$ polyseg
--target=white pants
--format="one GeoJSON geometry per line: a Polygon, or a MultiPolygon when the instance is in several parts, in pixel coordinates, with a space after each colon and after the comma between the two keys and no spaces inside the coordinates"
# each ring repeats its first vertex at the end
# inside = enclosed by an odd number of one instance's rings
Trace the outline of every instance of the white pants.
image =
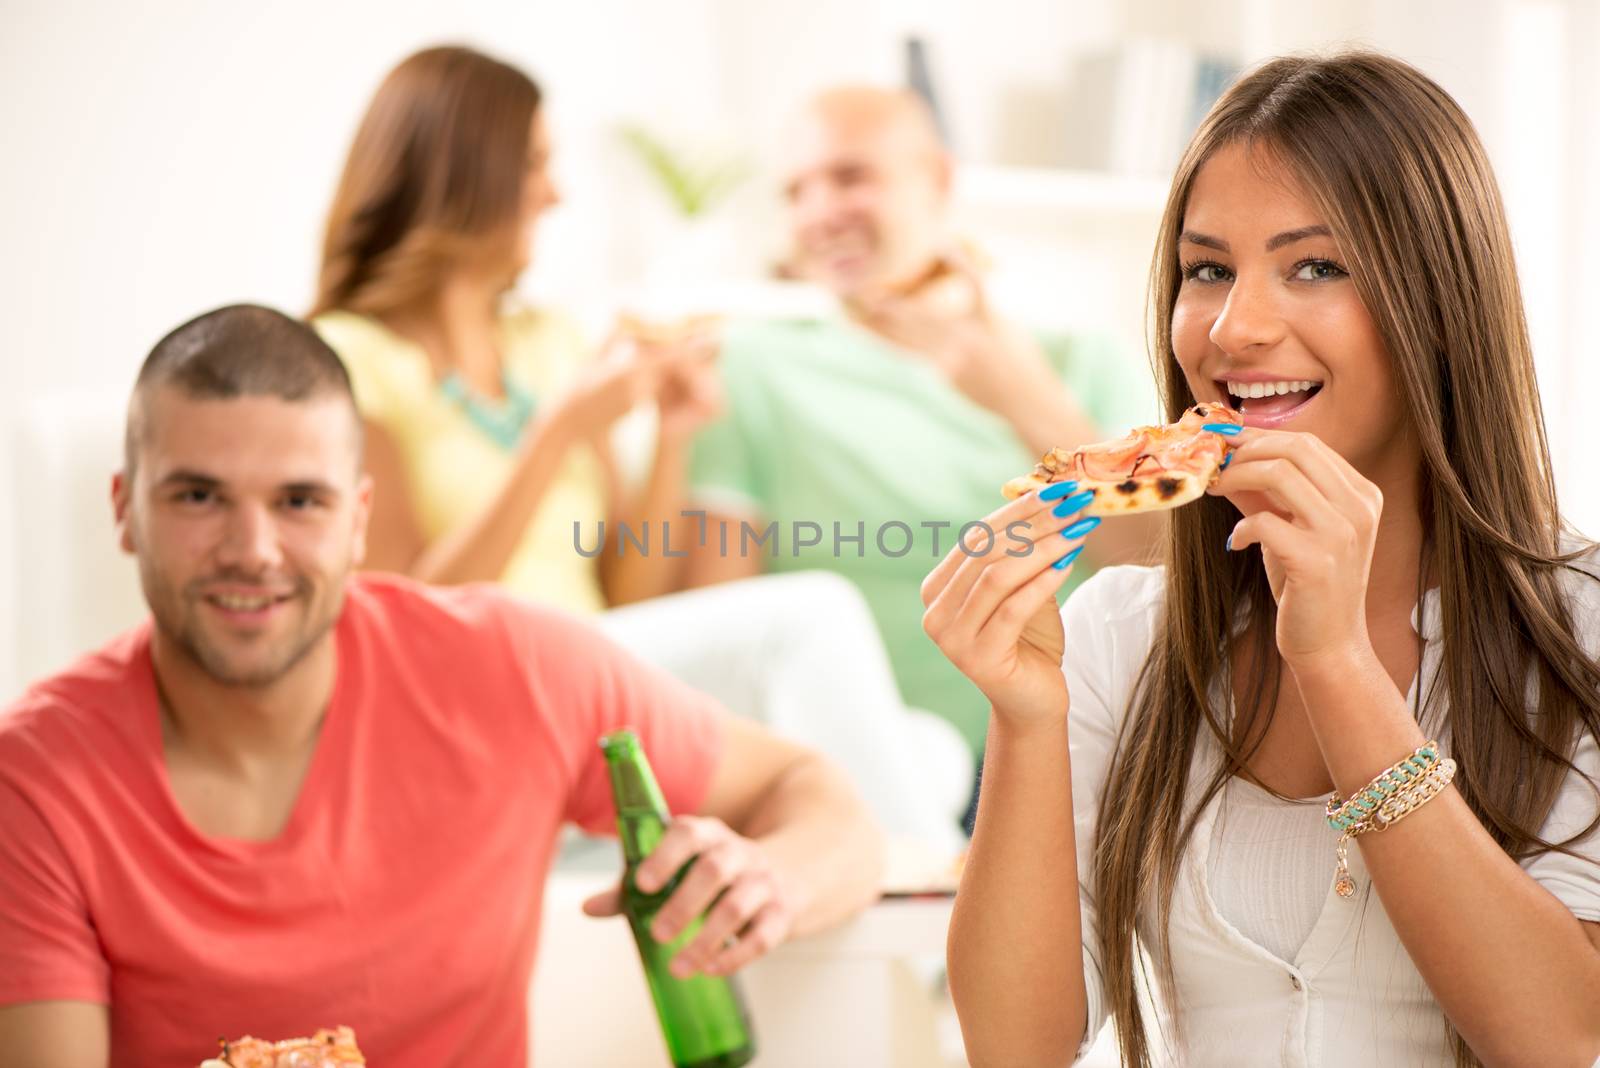
{"type": "Polygon", "coordinates": [[[942,718],[903,706],[877,627],[861,594],[848,580],[828,572],[810,571],[754,578],[661,597],[607,611],[593,618],[602,633],[634,654],[718,699],[732,712],[762,721],[775,733],[826,754],[844,769],[889,835],[916,838],[944,851],[964,844],[958,823],[970,797],[974,761],[961,735],[942,718]]]}

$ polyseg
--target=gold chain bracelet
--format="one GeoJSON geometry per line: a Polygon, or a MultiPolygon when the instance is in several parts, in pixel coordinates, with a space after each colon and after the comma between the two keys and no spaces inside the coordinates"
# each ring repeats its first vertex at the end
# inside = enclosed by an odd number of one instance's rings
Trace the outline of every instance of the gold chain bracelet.
{"type": "Polygon", "coordinates": [[[1457,766],[1453,759],[1438,757],[1437,742],[1431,742],[1384,772],[1349,802],[1343,802],[1336,793],[1328,803],[1327,813],[1330,823],[1341,831],[1336,848],[1338,860],[1333,888],[1340,897],[1347,898],[1355,893],[1355,884],[1348,871],[1347,852],[1349,839],[1362,833],[1384,830],[1438,795],[1453,779],[1457,766]]]}

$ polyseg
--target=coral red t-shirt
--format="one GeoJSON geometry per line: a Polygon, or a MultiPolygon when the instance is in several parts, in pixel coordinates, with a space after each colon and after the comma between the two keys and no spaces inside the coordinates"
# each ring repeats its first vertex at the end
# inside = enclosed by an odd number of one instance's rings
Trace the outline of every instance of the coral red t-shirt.
{"type": "Polygon", "coordinates": [[[269,842],[203,836],[182,814],[168,785],[146,623],[29,691],[0,716],[0,1004],[67,998],[109,1004],[114,1066],[190,1066],[215,1053],[219,1036],[291,1037],[336,1024],[351,1024],[371,1062],[390,1068],[522,1065],[529,1049],[526,1008],[544,885],[559,827],[568,820],[595,832],[615,830],[600,734],[628,724],[638,731],[672,810],[695,811],[703,801],[722,747],[720,713],[711,700],[632,658],[577,622],[485,588],[434,590],[392,577],[352,577],[336,632],[339,671],[311,764],[285,830],[269,842]]]}

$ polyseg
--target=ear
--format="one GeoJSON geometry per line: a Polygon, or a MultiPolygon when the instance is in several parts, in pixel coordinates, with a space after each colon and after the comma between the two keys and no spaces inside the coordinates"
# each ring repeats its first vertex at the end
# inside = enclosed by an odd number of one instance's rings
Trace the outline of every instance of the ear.
{"type": "Polygon", "coordinates": [[[130,526],[130,505],[133,480],[125,470],[113,474],[111,482],[111,498],[119,546],[125,553],[134,554],[136,550],[130,526]]]}
{"type": "Polygon", "coordinates": [[[367,535],[371,514],[374,489],[373,478],[363,471],[357,484],[355,505],[352,520],[352,538],[350,563],[352,568],[358,568],[364,561],[367,548],[367,535]]]}

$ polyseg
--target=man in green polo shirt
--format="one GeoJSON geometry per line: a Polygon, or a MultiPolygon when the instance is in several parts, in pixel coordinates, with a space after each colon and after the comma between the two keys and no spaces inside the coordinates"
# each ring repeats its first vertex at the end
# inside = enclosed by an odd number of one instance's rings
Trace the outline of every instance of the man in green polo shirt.
{"type": "MultiPolygon", "coordinates": [[[[1001,505],[1000,484],[1029,470],[1043,452],[1119,435],[1132,425],[1158,421],[1153,389],[1142,361],[1093,338],[1036,337],[993,313],[976,272],[949,240],[944,219],[953,169],[925,106],[910,93],[842,88],[813,100],[791,139],[785,186],[797,272],[820,283],[839,299],[837,316],[730,323],[721,352],[727,412],[699,434],[690,467],[691,496],[707,513],[705,536],[689,548],[688,581],[693,586],[771,571],[822,568],[847,576],[861,588],[879,624],[906,703],[945,716],[980,753],[988,716],[987,702],[922,632],[919,585],[967,524],[1001,505]]],[[[1145,558],[1158,521],[1131,516],[1108,524],[1089,538],[1068,590],[1099,565],[1145,558]]],[[[1012,546],[1004,531],[995,531],[996,552],[1012,546]]]]}

